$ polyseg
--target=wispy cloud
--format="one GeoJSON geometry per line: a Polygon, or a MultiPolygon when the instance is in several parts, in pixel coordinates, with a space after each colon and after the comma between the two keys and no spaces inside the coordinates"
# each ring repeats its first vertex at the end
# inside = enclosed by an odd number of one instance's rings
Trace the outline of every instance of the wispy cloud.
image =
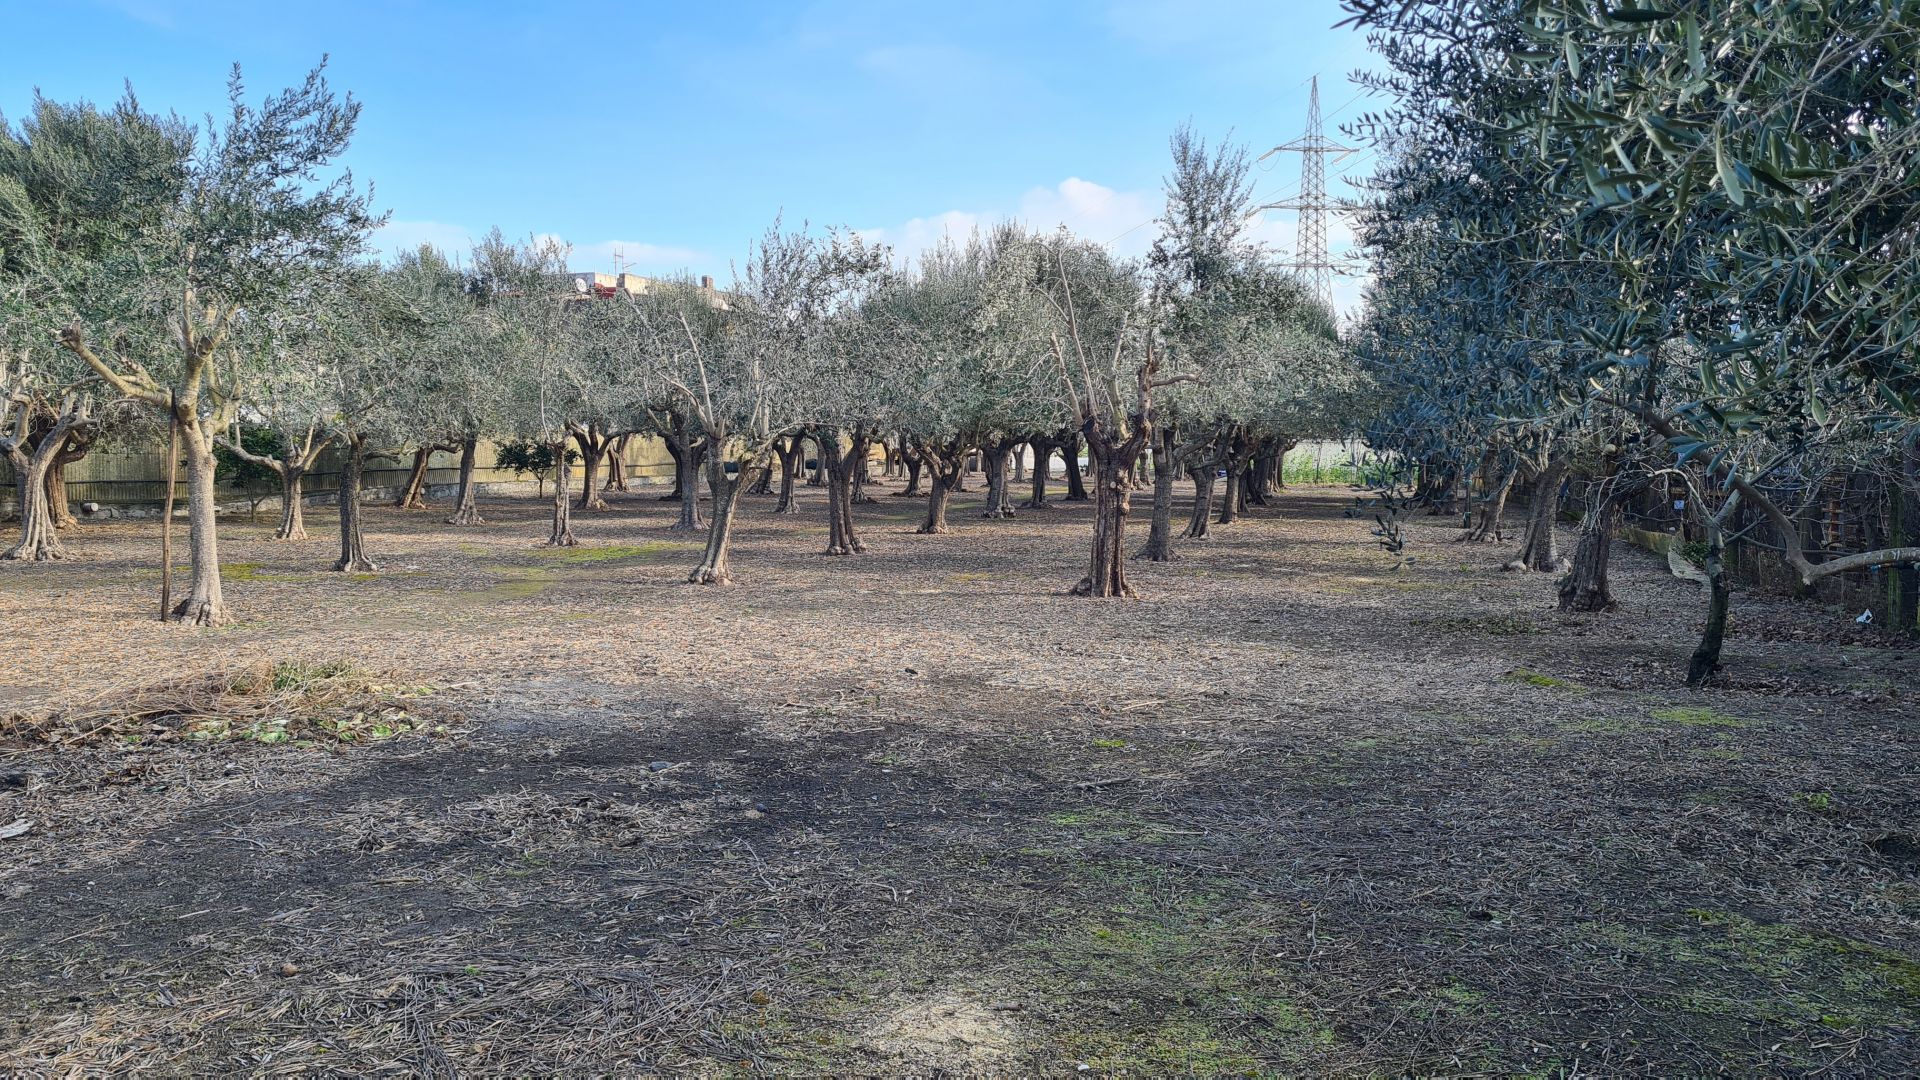
{"type": "MultiPolygon", "coordinates": [[[[1032,187],[1006,207],[977,210],[956,209],[912,218],[898,224],[858,230],[864,239],[890,245],[901,262],[911,261],[946,238],[961,243],[974,231],[1011,219],[1032,230],[1045,231],[1063,226],[1079,236],[1102,243],[1120,257],[1140,257],[1148,251],[1158,233],[1156,221],[1161,208],[1161,193],[1156,190],[1122,191],[1078,177],[1070,177],[1055,185],[1032,187]]],[[[1290,254],[1296,243],[1297,215],[1289,211],[1271,211],[1257,217],[1248,224],[1248,237],[1276,254],[1290,254]]],[[[1350,311],[1357,305],[1365,277],[1335,277],[1333,291],[1336,310],[1350,311]]],[[[1351,230],[1338,216],[1329,216],[1328,245],[1337,258],[1351,243],[1351,230]]]]}
{"type": "Polygon", "coordinates": [[[389,219],[372,237],[370,245],[376,253],[391,255],[416,250],[423,245],[429,245],[450,256],[459,257],[469,250],[481,232],[462,226],[434,221],[389,219]]]}

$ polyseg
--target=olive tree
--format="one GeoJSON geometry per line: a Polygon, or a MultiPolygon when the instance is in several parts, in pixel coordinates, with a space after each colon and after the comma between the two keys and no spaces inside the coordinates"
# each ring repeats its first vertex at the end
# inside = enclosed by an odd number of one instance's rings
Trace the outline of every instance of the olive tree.
{"type": "Polygon", "coordinates": [[[316,67],[302,84],[249,105],[237,66],[229,79],[227,116],[195,132],[176,197],[159,207],[155,219],[127,240],[127,255],[100,266],[89,288],[64,287],[58,275],[46,275],[65,323],[58,340],[115,391],[161,415],[179,432],[187,464],[192,582],[172,616],[183,623],[219,626],[230,619],[218,570],[214,447],[216,437],[230,428],[255,374],[244,365],[264,352],[236,347],[235,337],[270,314],[299,305],[329,278],[347,273],[379,220],[348,172],[327,176],[349,143],[361,106],[350,98],[337,98],[316,67]]]}

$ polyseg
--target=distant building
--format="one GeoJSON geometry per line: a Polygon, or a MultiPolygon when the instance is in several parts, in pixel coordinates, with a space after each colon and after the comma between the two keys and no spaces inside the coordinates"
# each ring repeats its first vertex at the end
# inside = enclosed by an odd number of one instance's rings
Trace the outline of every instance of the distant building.
{"type": "MultiPolygon", "coordinates": [[[[657,279],[629,273],[612,274],[589,271],[571,273],[575,290],[585,295],[589,293],[602,298],[611,298],[623,292],[632,295],[643,295],[662,282],[657,279]]],[[[715,289],[713,276],[707,275],[700,278],[701,288],[710,295],[715,289]]]]}

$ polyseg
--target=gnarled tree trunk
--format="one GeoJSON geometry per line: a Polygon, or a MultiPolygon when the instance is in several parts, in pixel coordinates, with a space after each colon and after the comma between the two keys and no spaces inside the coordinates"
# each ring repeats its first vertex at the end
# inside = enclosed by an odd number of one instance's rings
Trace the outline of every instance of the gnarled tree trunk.
{"type": "Polygon", "coordinates": [[[919,454],[910,452],[903,463],[907,476],[907,483],[903,490],[894,493],[894,497],[913,498],[922,496],[921,483],[923,461],[919,454]]]}
{"type": "Polygon", "coordinates": [[[1119,447],[1102,448],[1096,440],[1089,438],[1088,443],[1094,479],[1094,530],[1088,575],[1072,589],[1073,594],[1084,596],[1130,598],[1137,595],[1125,576],[1126,560],[1123,549],[1125,524],[1128,515],[1131,489],[1129,472],[1138,447],[1129,456],[1119,447]]]}
{"type": "Polygon", "coordinates": [[[304,526],[304,500],[303,487],[306,468],[296,463],[282,462],[281,467],[277,470],[282,492],[282,502],[280,519],[272,539],[278,541],[292,541],[309,539],[304,526]]]}
{"type": "Polygon", "coordinates": [[[1081,436],[1076,432],[1069,435],[1063,442],[1061,453],[1064,461],[1066,489],[1067,493],[1063,501],[1076,502],[1088,501],[1089,497],[1084,481],[1079,460],[1083,445],[1081,436]]]}
{"type": "Polygon", "coordinates": [[[927,516],[917,532],[921,534],[937,534],[949,532],[947,513],[951,495],[964,468],[964,455],[959,452],[946,453],[923,446],[920,450],[929,480],[927,516]]]}
{"type": "Polygon", "coordinates": [[[1032,448],[1034,457],[1030,475],[1030,495],[1028,500],[1021,504],[1021,508],[1037,510],[1051,508],[1047,493],[1051,459],[1056,445],[1051,439],[1035,438],[1029,440],[1028,445],[1032,448]]]}
{"type": "Polygon", "coordinates": [[[1476,542],[1499,541],[1503,539],[1502,526],[1504,511],[1518,471],[1511,463],[1499,473],[1499,479],[1488,486],[1475,508],[1476,517],[1472,525],[1460,538],[1465,541],[1476,542]]]}
{"type": "Polygon", "coordinates": [[[1522,550],[1516,558],[1504,565],[1508,571],[1563,572],[1569,568],[1558,552],[1556,524],[1561,486],[1568,472],[1569,462],[1564,452],[1554,451],[1547,465],[1536,478],[1529,510],[1527,538],[1522,550]]]}
{"type": "Polygon", "coordinates": [[[460,444],[460,455],[458,489],[454,513],[447,519],[447,523],[458,525],[476,525],[484,522],[477,509],[477,494],[475,478],[478,438],[468,437],[460,444]]]}
{"type": "Polygon", "coordinates": [[[794,482],[800,471],[801,443],[798,438],[785,438],[774,445],[779,464],[780,482],[777,504],[773,509],[773,513],[795,513],[798,509],[794,500],[794,482]]]}
{"type": "Polygon", "coordinates": [[[980,516],[986,518],[1009,518],[1014,516],[1008,486],[1008,458],[1013,445],[1012,440],[1000,439],[984,445],[981,450],[987,483],[987,497],[980,516]]]}
{"type": "Polygon", "coordinates": [[[689,583],[722,586],[733,584],[734,580],[730,570],[730,538],[738,501],[737,494],[742,483],[748,481],[749,463],[742,462],[740,477],[728,478],[723,453],[710,451],[707,456],[708,483],[712,493],[713,503],[707,533],[707,541],[702,561],[688,576],[689,583]]]}
{"type": "Polygon", "coordinates": [[[837,432],[826,432],[819,438],[828,486],[829,541],[824,553],[835,556],[862,553],[867,549],[855,533],[851,511],[855,468],[864,466],[864,439],[857,437],[853,439],[852,452],[842,452],[837,432]]]}
{"type": "Polygon", "coordinates": [[[608,467],[607,490],[626,492],[630,491],[626,458],[628,445],[634,432],[623,432],[613,440],[609,450],[607,463],[608,467]]]}
{"type": "MultiPolygon", "coordinates": [[[[21,438],[6,435],[0,427],[0,455],[14,470],[21,526],[19,541],[0,555],[0,561],[57,561],[66,556],[57,534],[57,522],[48,492],[56,464],[70,441],[79,441],[82,447],[90,444],[98,426],[82,407],[66,409],[29,449],[21,438]]],[[[64,497],[63,481],[59,486],[64,497]]]]}
{"type": "Polygon", "coordinates": [[[344,448],[346,452],[342,465],[337,496],[338,500],[341,552],[340,557],[332,569],[339,572],[372,573],[378,569],[375,563],[366,555],[362,530],[362,509],[360,498],[367,451],[365,435],[353,434],[345,439],[344,448]]]}
{"type": "Polygon", "coordinates": [[[1608,575],[1612,540],[1619,527],[1624,504],[1648,486],[1645,479],[1631,480],[1622,478],[1618,453],[1608,452],[1582,530],[1570,571],[1559,583],[1559,608],[1563,611],[1603,612],[1613,610],[1617,605],[1610,592],[1608,575]]]}
{"type": "Polygon", "coordinates": [[[601,483],[601,466],[614,440],[596,422],[583,426],[575,426],[572,433],[582,457],[582,488],[578,509],[594,511],[608,511],[612,509],[605,500],[601,483]]]}
{"type": "Polygon", "coordinates": [[[1194,499],[1188,523],[1180,537],[1188,539],[1207,539],[1209,535],[1213,491],[1218,459],[1209,458],[1188,468],[1188,474],[1194,486],[1194,499]]]}
{"type": "Polygon", "coordinates": [[[440,444],[424,444],[415,450],[407,478],[399,490],[393,504],[396,508],[409,509],[426,509],[427,505],[424,499],[425,478],[430,466],[432,455],[440,450],[452,450],[451,446],[440,444]]]}

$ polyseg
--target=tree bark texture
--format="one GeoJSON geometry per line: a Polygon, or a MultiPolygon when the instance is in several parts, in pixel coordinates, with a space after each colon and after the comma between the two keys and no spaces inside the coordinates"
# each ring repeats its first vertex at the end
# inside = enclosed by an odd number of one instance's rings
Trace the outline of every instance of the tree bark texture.
{"type": "Polygon", "coordinates": [[[462,439],[460,447],[458,490],[454,513],[447,519],[447,523],[466,526],[482,524],[483,520],[477,509],[477,493],[475,476],[478,440],[475,436],[462,439]]]}
{"type": "Polygon", "coordinates": [[[571,467],[565,457],[568,446],[567,438],[563,435],[561,439],[548,447],[553,456],[555,474],[550,535],[545,545],[549,547],[566,547],[577,546],[578,542],[571,528],[571,510],[570,485],[571,467]]]}
{"type": "Polygon", "coordinates": [[[366,555],[362,527],[362,509],[360,498],[367,451],[365,435],[355,434],[347,437],[344,442],[345,456],[342,465],[337,495],[341,549],[340,557],[333,567],[336,572],[374,573],[378,566],[366,555]]]}

